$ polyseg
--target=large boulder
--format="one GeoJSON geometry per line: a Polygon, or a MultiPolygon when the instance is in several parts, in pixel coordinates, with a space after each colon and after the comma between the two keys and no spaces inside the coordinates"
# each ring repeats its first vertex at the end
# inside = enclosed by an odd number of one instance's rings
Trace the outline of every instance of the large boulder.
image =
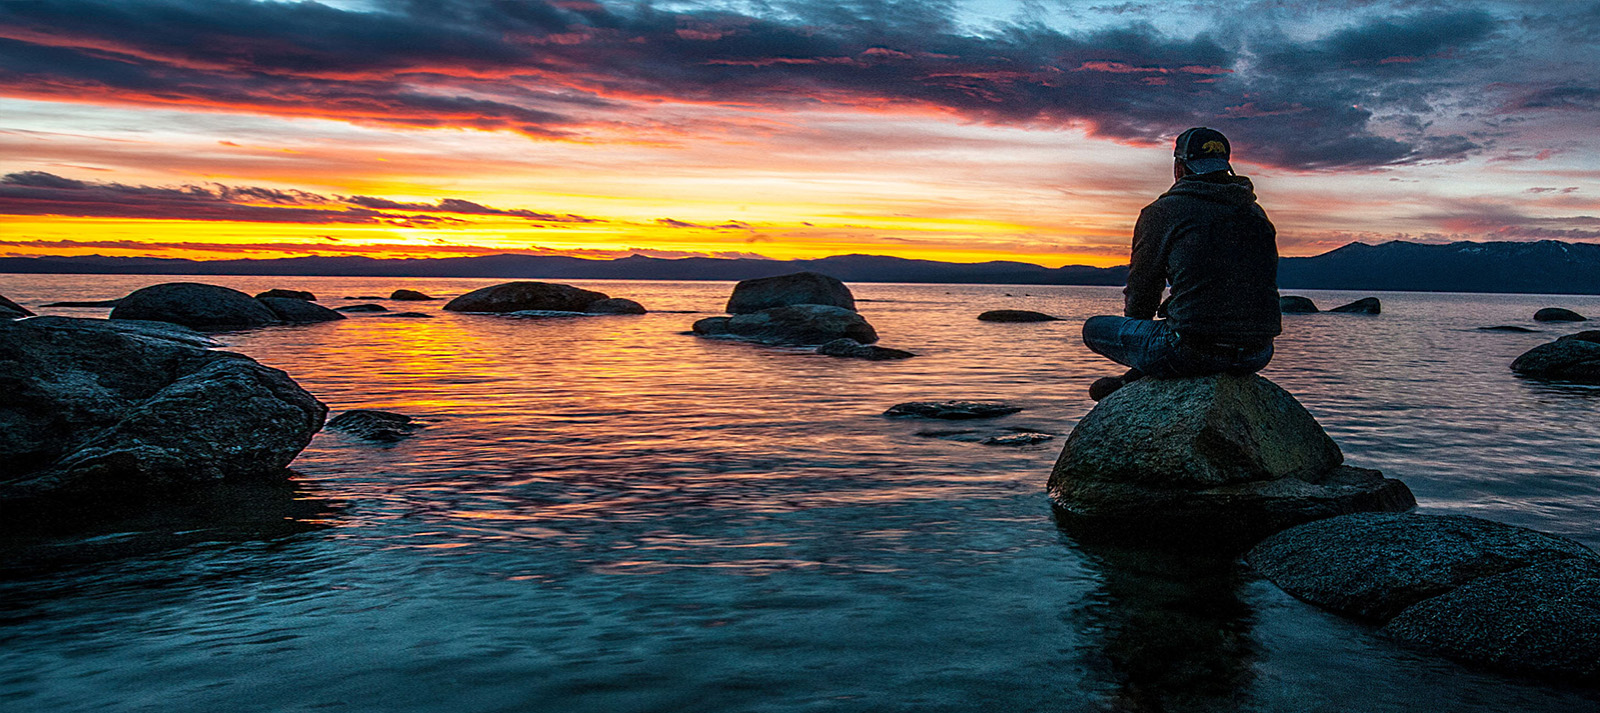
{"type": "Polygon", "coordinates": [[[1410,647],[1436,653],[1461,662],[1508,672],[1572,680],[1592,685],[1600,683],[1600,565],[1591,557],[1571,557],[1528,566],[1471,581],[1450,592],[1415,604],[1391,620],[1380,632],[1410,647]]]}
{"type": "Polygon", "coordinates": [[[0,294],[0,319],[14,319],[23,317],[32,316],[34,313],[0,294]]]}
{"type": "Polygon", "coordinates": [[[442,308],[448,311],[502,313],[531,310],[583,312],[593,303],[607,299],[609,295],[565,285],[530,281],[506,283],[478,289],[455,298],[442,308]]]}
{"type": "Polygon", "coordinates": [[[257,294],[256,299],[280,298],[293,299],[307,301],[316,301],[315,295],[308,291],[303,291],[274,288],[257,294]]]}
{"type": "Polygon", "coordinates": [[[219,286],[196,283],[165,283],[139,289],[123,298],[110,314],[110,319],[151,320],[169,322],[204,331],[218,331],[259,327],[279,323],[280,319],[263,303],[242,292],[219,286]]]}
{"type": "Polygon", "coordinates": [[[1039,322],[1060,321],[1060,318],[1034,311],[1024,310],[992,310],[981,313],[977,319],[981,321],[1020,323],[1039,322]]]}
{"type": "Polygon", "coordinates": [[[1587,318],[1569,309],[1553,307],[1538,309],[1532,318],[1536,321],[1543,321],[1547,322],[1556,321],[1560,322],[1569,321],[1574,322],[1583,321],[1587,321],[1587,318]]]}
{"type": "Polygon", "coordinates": [[[831,306],[853,311],[856,307],[852,293],[839,279],[813,272],[801,272],[792,274],[740,281],[735,287],[726,307],[726,311],[731,314],[749,314],[772,308],[804,304],[831,306]]]}
{"type": "Polygon", "coordinates": [[[1516,373],[1532,377],[1567,380],[1588,383],[1600,383],[1600,344],[1580,337],[1582,333],[1534,347],[1516,358],[1509,367],[1516,373]]]}
{"type": "Polygon", "coordinates": [[[702,336],[728,336],[773,345],[819,345],[843,338],[867,345],[879,339],[871,325],[856,312],[844,308],[812,304],[801,304],[793,306],[770,308],[753,313],[739,314],[729,318],[708,318],[697,321],[692,330],[702,336]]]}
{"type": "Polygon", "coordinates": [[[1280,312],[1286,314],[1309,313],[1315,313],[1320,311],[1313,301],[1308,298],[1301,296],[1284,295],[1279,298],[1280,312]]]}
{"type": "Polygon", "coordinates": [[[391,293],[389,299],[399,301],[429,301],[439,299],[418,291],[407,289],[397,289],[391,293]]]}
{"type": "Polygon", "coordinates": [[[1343,454],[1312,417],[1291,395],[1260,376],[1219,375],[1180,379],[1142,379],[1120,389],[1097,404],[1073,429],[1049,479],[1049,494],[1057,506],[1069,517],[1101,522],[1115,529],[1153,533],[1201,528],[1232,540],[1256,538],[1308,520],[1367,510],[1404,510],[1416,504],[1406,486],[1373,470],[1342,466],[1343,454]]]}
{"type": "Polygon", "coordinates": [[[1348,304],[1333,308],[1327,311],[1338,313],[1381,314],[1381,303],[1379,299],[1374,297],[1365,297],[1357,300],[1348,304]]]}
{"type": "Polygon", "coordinates": [[[270,297],[257,298],[265,305],[283,322],[293,324],[313,323],[346,319],[344,315],[336,311],[300,298],[270,297]]]}
{"type": "Polygon", "coordinates": [[[197,344],[204,336],[136,322],[55,318],[0,323],[0,462],[6,465],[0,480],[0,498],[61,498],[118,500],[151,496],[234,479],[285,479],[287,466],[322,425],[327,409],[280,370],[268,368],[242,355],[211,350],[197,344]]]}
{"type": "Polygon", "coordinates": [[[1361,513],[1304,524],[1270,536],[1252,549],[1247,558],[1251,565],[1289,594],[1320,607],[1370,621],[1384,622],[1416,603],[1443,594],[1474,580],[1539,563],[1574,558],[1600,562],[1600,557],[1578,542],[1532,530],[1468,516],[1382,513],[1361,513]]]}

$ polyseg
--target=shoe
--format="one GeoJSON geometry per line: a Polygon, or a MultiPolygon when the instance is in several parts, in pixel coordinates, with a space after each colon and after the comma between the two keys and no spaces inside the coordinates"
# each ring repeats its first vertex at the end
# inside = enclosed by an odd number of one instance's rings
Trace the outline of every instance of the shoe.
{"type": "Polygon", "coordinates": [[[1099,402],[1124,386],[1143,377],[1143,373],[1136,369],[1131,369],[1123,375],[1118,377],[1103,377],[1093,382],[1089,388],[1089,394],[1092,400],[1099,402]]]}

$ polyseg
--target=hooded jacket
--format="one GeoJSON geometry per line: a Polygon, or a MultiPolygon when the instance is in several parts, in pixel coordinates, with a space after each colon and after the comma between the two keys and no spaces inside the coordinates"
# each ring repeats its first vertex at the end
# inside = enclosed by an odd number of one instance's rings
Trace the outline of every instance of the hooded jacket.
{"type": "Polygon", "coordinates": [[[1135,228],[1125,296],[1125,316],[1150,320],[1163,313],[1179,336],[1215,340],[1240,339],[1268,339],[1282,332],[1276,280],[1277,257],[1274,227],[1258,204],[1249,178],[1219,174],[1185,176],[1142,211],[1135,228]],[[1162,303],[1163,288],[1170,283],[1171,295],[1162,303]]]}

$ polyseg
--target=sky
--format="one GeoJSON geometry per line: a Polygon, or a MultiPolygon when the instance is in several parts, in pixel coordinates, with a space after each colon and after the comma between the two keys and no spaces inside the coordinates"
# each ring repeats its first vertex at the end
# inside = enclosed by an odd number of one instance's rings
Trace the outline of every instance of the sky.
{"type": "Polygon", "coordinates": [[[681,2],[438,0],[255,2],[247,0],[0,0],[0,256],[109,255],[220,259],[336,255],[451,257],[499,253],[807,258],[856,253],[954,261],[1015,260],[1051,266],[1124,264],[1137,212],[1171,184],[1171,140],[1188,126],[1211,126],[1230,136],[1236,172],[1252,178],[1286,255],[1314,255],[1353,241],[1600,240],[1600,2],[1267,1],[1198,3],[1043,0],[896,0],[681,2]]]}

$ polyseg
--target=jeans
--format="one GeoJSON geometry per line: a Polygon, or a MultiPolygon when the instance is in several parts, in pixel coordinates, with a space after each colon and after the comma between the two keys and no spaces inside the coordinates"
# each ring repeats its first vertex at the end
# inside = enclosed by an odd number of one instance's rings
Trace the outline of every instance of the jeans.
{"type": "Polygon", "coordinates": [[[1208,375],[1221,373],[1240,374],[1254,373],[1267,365],[1274,354],[1270,342],[1263,348],[1248,350],[1201,350],[1187,344],[1163,320],[1144,320],[1115,316],[1095,316],[1086,321],[1083,328],[1083,341],[1091,350],[1112,360],[1156,378],[1171,378],[1208,375]]]}

